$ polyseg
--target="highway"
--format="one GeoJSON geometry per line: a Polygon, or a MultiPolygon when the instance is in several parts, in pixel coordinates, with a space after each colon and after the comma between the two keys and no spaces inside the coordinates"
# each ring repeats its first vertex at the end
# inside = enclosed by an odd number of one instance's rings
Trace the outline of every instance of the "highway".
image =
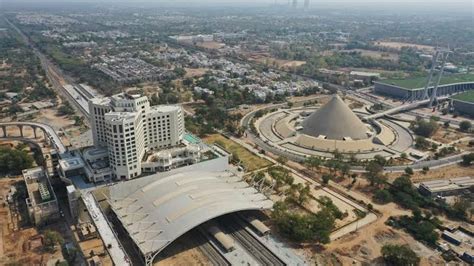
{"type": "MultiPolygon", "coordinates": [[[[8,24],[17,32],[28,46],[32,49],[35,54],[40,60],[41,65],[44,70],[49,81],[53,87],[54,90],[65,99],[67,99],[70,104],[83,115],[87,118],[89,118],[89,113],[88,108],[86,109],[83,103],[88,101],[89,98],[85,97],[84,92],[81,92],[80,85],[76,84],[72,78],[64,74],[61,69],[56,66],[42,53],[39,50],[22,31],[7,19],[5,19],[8,24]],[[73,87],[75,91],[77,91],[78,96],[74,95],[63,87],[69,85],[73,87]]],[[[88,119],[86,119],[85,123],[88,123],[88,119]]]]}

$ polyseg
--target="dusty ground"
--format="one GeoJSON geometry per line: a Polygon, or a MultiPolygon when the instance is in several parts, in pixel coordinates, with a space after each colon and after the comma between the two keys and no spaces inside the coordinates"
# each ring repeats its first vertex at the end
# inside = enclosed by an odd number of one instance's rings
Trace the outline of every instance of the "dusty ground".
{"type": "Polygon", "coordinates": [[[185,68],[186,72],[185,76],[184,76],[185,78],[198,77],[202,76],[210,69],[206,68],[185,68]]]}
{"type": "Polygon", "coordinates": [[[189,232],[175,241],[161,253],[154,264],[155,266],[184,265],[210,265],[210,263],[206,256],[200,251],[196,243],[192,239],[189,232]]]}
{"type": "Polygon", "coordinates": [[[448,144],[456,141],[473,135],[471,134],[458,131],[452,128],[448,128],[440,127],[436,132],[431,138],[434,140],[444,144],[448,144]]]}
{"type": "MultiPolygon", "coordinates": [[[[466,167],[461,166],[457,165],[452,165],[442,168],[429,170],[427,174],[423,174],[421,171],[414,173],[411,178],[412,182],[417,182],[438,179],[446,179],[450,178],[470,176],[474,176],[474,166],[466,167]]],[[[389,173],[388,176],[390,180],[394,180],[396,178],[400,176],[400,173],[394,174],[396,173],[389,173]]]]}
{"type": "Polygon", "coordinates": [[[435,48],[432,46],[423,45],[400,42],[382,41],[378,41],[374,43],[375,45],[380,46],[391,48],[393,48],[399,50],[403,47],[412,47],[416,48],[420,50],[434,51],[435,48]]]}
{"type": "MultiPolygon", "coordinates": [[[[54,253],[45,252],[42,245],[41,234],[35,227],[22,227],[18,229],[18,224],[23,222],[16,217],[21,217],[15,215],[11,218],[9,207],[4,204],[3,198],[0,203],[0,221],[2,232],[1,230],[0,261],[0,265],[13,262],[17,262],[23,265],[44,265],[49,261],[56,261],[63,258],[61,252],[58,248],[54,253]]],[[[21,176],[14,178],[4,178],[0,179],[0,195],[5,198],[5,195],[8,191],[11,185],[21,180],[21,176]]],[[[54,224],[46,228],[62,232],[66,229],[60,224],[54,224]]]]}
{"type": "Polygon", "coordinates": [[[225,44],[223,43],[212,41],[207,41],[205,42],[198,42],[196,45],[196,46],[207,49],[211,49],[211,50],[215,49],[219,49],[225,46],[225,44]]]}
{"type": "Polygon", "coordinates": [[[370,57],[376,59],[381,59],[394,61],[398,61],[399,57],[398,54],[394,53],[377,51],[368,50],[360,49],[354,49],[350,50],[344,50],[341,52],[346,52],[348,53],[353,52],[357,52],[361,54],[363,56],[370,57]]]}
{"type": "Polygon", "coordinates": [[[298,67],[302,65],[306,64],[306,61],[288,60],[277,59],[272,57],[252,57],[254,58],[250,58],[250,60],[260,63],[272,66],[275,66],[279,68],[286,69],[298,67]]]}
{"type": "Polygon", "coordinates": [[[381,211],[381,217],[375,222],[358,230],[357,232],[332,242],[326,246],[326,250],[322,253],[328,256],[334,254],[342,265],[359,264],[362,262],[369,262],[381,256],[380,250],[382,246],[389,243],[396,244],[408,244],[422,259],[422,265],[433,265],[430,262],[442,263],[443,262],[436,252],[426,247],[414,240],[411,236],[404,232],[399,230],[395,230],[384,224],[390,216],[408,215],[412,212],[399,208],[394,202],[386,205],[374,205],[375,209],[381,211]]]}

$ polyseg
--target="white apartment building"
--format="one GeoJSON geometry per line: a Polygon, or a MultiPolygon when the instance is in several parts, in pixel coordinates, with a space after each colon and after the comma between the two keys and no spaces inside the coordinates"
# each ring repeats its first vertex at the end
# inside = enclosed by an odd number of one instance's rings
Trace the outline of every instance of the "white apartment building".
{"type": "Polygon", "coordinates": [[[142,172],[141,166],[142,160],[146,152],[176,146],[180,144],[183,138],[184,132],[184,119],[183,112],[180,106],[155,106],[151,107],[147,97],[139,95],[133,95],[125,93],[121,93],[107,98],[94,98],[89,101],[89,109],[91,116],[91,124],[95,146],[107,147],[109,155],[109,160],[112,171],[115,178],[124,179],[131,179],[139,176],[142,172]]]}

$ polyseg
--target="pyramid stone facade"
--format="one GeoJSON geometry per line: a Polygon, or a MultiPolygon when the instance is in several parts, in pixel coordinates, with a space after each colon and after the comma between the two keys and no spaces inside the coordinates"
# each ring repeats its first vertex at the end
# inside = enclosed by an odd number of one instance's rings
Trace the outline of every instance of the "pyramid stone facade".
{"type": "Polygon", "coordinates": [[[336,93],[327,104],[313,113],[303,121],[303,125],[302,133],[314,137],[325,137],[325,139],[340,140],[346,140],[350,139],[355,140],[368,139],[368,128],[352,111],[336,93]]]}

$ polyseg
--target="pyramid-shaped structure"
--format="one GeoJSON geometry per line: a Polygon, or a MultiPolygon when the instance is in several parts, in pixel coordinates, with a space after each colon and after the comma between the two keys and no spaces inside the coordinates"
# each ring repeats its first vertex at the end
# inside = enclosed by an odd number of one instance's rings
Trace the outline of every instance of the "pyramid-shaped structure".
{"type": "Polygon", "coordinates": [[[367,133],[368,129],[366,126],[352,111],[336,93],[327,104],[313,113],[303,121],[303,126],[302,133],[308,135],[315,137],[325,136],[326,139],[342,140],[350,138],[354,140],[367,139],[368,137],[367,133]]]}

